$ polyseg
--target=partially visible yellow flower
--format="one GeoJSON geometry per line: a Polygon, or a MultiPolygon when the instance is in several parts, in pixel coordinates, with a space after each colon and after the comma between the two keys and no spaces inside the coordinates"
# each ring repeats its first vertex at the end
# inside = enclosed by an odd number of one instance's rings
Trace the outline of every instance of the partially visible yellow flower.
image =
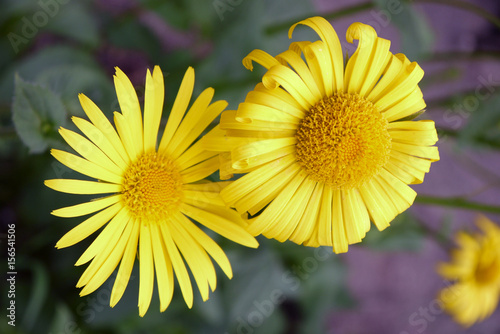
{"type": "Polygon", "coordinates": [[[433,161],[439,160],[436,131],[434,122],[426,120],[416,121],[407,120],[422,112],[426,105],[418,84],[424,74],[418,63],[410,62],[404,54],[393,55],[389,50],[390,42],[379,37],[371,26],[355,22],[349,27],[346,36],[348,43],[359,40],[357,49],[347,61],[345,68],[341,44],[333,27],[322,17],[313,17],[293,25],[289,32],[290,39],[297,24],[309,26],[319,35],[321,40],[293,42],[286,51],[274,57],[261,50],[253,50],[243,61],[244,66],[251,70],[253,60],[268,69],[261,81],[239,106],[237,110],[222,113],[218,135],[207,141],[207,149],[221,152],[221,177],[229,177],[234,173],[246,174],[221,191],[221,195],[225,202],[240,213],[257,216],[249,221],[249,230],[254,236],[259,234],[282,241],[290,240],[296,243],[316,247],[322,245],[332,246],[335,253],[346,252],[349,244],[360,242],[370,228],[370,220],[381,230],[385,229],[395,216],[407,209],[414,201],[416,194],[408,185],[422,182],[433,161]]]}
{"type": "Polygon", "coordinates": [[[439,294],[439,298],[444,308],[456,321],[464,326],[468,327],[490,316],[497,307],[500,296],[500,227],[484,216],[480,216],[476,222],[483,233],[468,233],[461,231],[455,236],[459,248],[453,250],[451,254],[451,261],[447,263],[441,263],[438,268],[438,273],[444,278],[455,283],[443,289],[439,294]]]}
{"type": "Polygon", "coordinates": [[[257,247],[258,243],[245,229],[246,223],[232,210],[226,208],[218,194],[228,183],[202,181],[218,169],[219,159],[216,153],[205,151],[197,138],[228,104],[224,100],[211,103],[214,93],[212,87],[204,90],[186,113],[192,94],[194,83],[194,70],[190,67],[186,72],[158,147],[157,139],[164,102],[164,88],[163,75],[159,67],[155,67],[152,75],[147,70],[143,119],[139,101],[133,86],[125,74],[117,68],[114,80],[121,113],[114,112],[115,129],[97,106],[83,94],[79,96],[81,104],[90,121],[73,116],[73,122],[87,138],[62,127],[60,133],[66,141],[80,156],[54,149],[51,154],[67,167],[98,181],[61,179],[46,180],[45,184],[54,190],[75,194],[108,194],[88,202],[56,210],[51,213],[60,217],[75,217],[94,214],[62,237],[57,244],[57,248],[68,247],[86,238],[105,225],[101,232],[75,264],[80,265],[91,261],[76,286],[82,287],[81,296],[91,293],[104,283],[121,261],[109,301],[112,307],[120,300],[128,283],[136,256],[139,261],[139,315],[144,316],[152,299],[155,271],[161,311],[165,311],[172,299],[175,274],[187,306],[191,308],[193,301],[193,291],[187,265],[197,284],[203,300],[208,300],[209,290],[216,289],[216,273],[209,255],[216,261],[228,277],[232,277],[231,266],[223,250],[191,220],[195,221],[233,241],[251,247],[257,247]]]}

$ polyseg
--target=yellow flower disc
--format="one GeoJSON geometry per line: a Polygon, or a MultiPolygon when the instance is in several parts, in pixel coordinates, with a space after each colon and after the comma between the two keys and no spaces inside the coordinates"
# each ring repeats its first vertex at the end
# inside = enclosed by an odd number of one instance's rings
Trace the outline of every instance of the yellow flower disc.
{"type": "Polygon", "coordinates": [[[391,138],[387,130],[388,122],[371,102],[366,100],[358,95],[339,92],[318,102],[306,115],[298,127],[296,136],[297,140],[296,149],[297,160],[310,175],[313,180],[325,183],[333,188],[347,190],[361,185],[367,180],[378,173],[388,160],[391,147],[391,138]]]}
{"type": "Polygon", "coordinates": [[[124,178],[122,194],[122,201],[129,211],[133,216],[144,221],[160,221],[166,218],[177,209],[182,200],[182,179],[179,170],[173,161],[162,155],[152,152],[141,155],[135,163],[131,164],[124,174],[124,178]]]}

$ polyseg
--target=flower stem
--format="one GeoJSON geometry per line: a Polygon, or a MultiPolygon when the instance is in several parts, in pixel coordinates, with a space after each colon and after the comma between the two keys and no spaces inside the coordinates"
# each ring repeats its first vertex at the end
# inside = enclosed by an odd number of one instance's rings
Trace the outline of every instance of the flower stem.
{"type": "Polygon", "coordinates": [[[434,205],[452,207],[469,210],[474,210],[487,212],[494,213],[500,213],[500,206],[488,205],[480,203],[469,201],[464,199],[460,197],[450,197],[446,198],[422,195],[418,195],[415,200],[415,203],[434,205]]]}

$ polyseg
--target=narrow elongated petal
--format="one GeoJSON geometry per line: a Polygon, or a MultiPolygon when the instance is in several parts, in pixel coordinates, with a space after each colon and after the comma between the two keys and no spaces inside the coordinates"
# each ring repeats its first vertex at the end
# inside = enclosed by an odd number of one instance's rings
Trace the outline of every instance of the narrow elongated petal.
{"type": "Polygon", "coordinates": [[[161,229],[163,238],[169,255],[172,262],[172,265],[178,281],[185,301],[188,307],[191,308],[193,304],[193,294],[191,282],[186,267],[177,247],[172,237],[169,227],[165,225],[161,225],[161,229]]]}
{"type": "Polygon", "coordinates": [[[52,211],[51,214],[60,217],[76,217],[86,215],[103,209],[119,201],[119,195],[115,195],[111,196],[105,197],[85,203],[79,204],[72,206],[66,207],[52,211]]]}
{"type": "Polygon", "coordinates": [[[154,271],[153,256],[150,225],[148,224],[141,224],[139,239],[139,270],[140,274],[139,289],[139,299],[138,304],[140,316],[144,316],[150,304],[153,292],[154,278],[154,271]]]}
{"type": "Polygon", "coordinates": [[[257,242],[247,231],[237,224],[217,215],[212,213],[184,203],[181,207],[181,211],[187,216],[196,220],[210,229],[223,236],[233,241],[249,247],[253,247],[254,248],[258,246],[257,242]]]}
{"type": "Polygon", "coordinates": [[[99,180],[106,181],[112,183],[121,184],[121,176],[106,169],[95,163],[82,158],[67,152],[55,149],[51,149],[51,154],[60,162],[70,168],[82,174],[95,178],[99,180]]]}
{"type": "Polygon", "coordinates": [[[101,131],[101,132],[111,144],[125,162],[129,163],[129,157],[122,142],[119,137],[116,131],[113,127],[109,121],[104,115],[100,109],[86,96],[82,94],[79,94],[79,99],[83,109],[95,127],[101,131]]]}
{"type": "Polygon", "coordinates": [[[189,104],[191,98],[194,85],[194,68],[189,67],[185,74],[181,84],[164,131],[160,144],[158,151],[160,152],[164,152],[173,136],[181,121],[184,115],[189,104]]]}
{"type": "Polygon", "coordinates": [[[149,69],[146,77],[146,81],[144,105],[144,127],[143,131],[144,135],[144,151],[146,152],[156,149],[158,131],[159,129],[161,117],[163,109],[164,97],[164,85],[163,74],[159,67],[156,65],[153,71],[153,75],[150,74],[149,69]]]}
{"type": "Polygon", "coordinates": [[[143,147],[143,142],[142,115],[137,94],[129,78],[117,67],[115,67],[116,73],[114,77],[114,82],[117,95],[121,110],[124,117],[130,120],[128,124],[130,128],[130,133],[133,139],[133,145],[136,151],[141,151],[143,147]]]}
{"type": "Polygon", "coordinates": [[[100,228],[105,224],[113,217],[117,214],[121,207],[121,204],[116,204],[92,216],[68,232],[60,239],[56,245],[57,248],[62,248],[70,246],[75,244],[86,238],[100,228]]]}
{"type": "Polygon", "coordinates": [[[62,192],[74,194],[92,194],[115,193],[121,191],[121,186],[118,184],[102,182],[87,181],[83,180],[59,179],[51,179],[44,182],[46,186],[55,190],[62,192]]]}
{"type": "Polygon", "coordinates": [[[140,224],[136,221],[133,220],[129,223],[132,224],[132,230],[123,255],[120,266],[113,287],[111,294],[110,301],[110,306],[114,307],[121,298],[128,284],[131,274],[133,267],[134,261],[136,257],[137,247],[139,236],[140,224]]]}

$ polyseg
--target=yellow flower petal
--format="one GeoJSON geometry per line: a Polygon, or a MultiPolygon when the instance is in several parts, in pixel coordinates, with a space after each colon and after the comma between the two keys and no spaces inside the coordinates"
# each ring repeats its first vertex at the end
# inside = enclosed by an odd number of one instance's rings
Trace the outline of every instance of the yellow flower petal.
{"type": "Polygon", "coordinates": [[[324,184],[320,184],[316,183],[314,190],[311,196],[309,197],[306,209],[301,219],[297,225],[297,227],[290,237],[290,240],[300,245],[310,239],[318,222],[318,218],[320,209],[320,199],[323,192],[324,184]]]}
{"type": "Polygon", "coordinates": [[[158,131],[159,129],[161,117],[163,109],[164,97],[164,83],[163,74],[159,67],[155,65],[152,76],[148,69],[147,71],[144,103],[144,127],[143,131],[144,135],[144,151],[146,152],[156,149],[158,131]]]}
{"type": "Polygon", "coordinates": [[[83,203],[58,209],[51,212],[51,214],[60,217],[76,217],[85,215],[99,211],[119,201],[119,195],[113,195],[83,203]]]}
{"type": "Polygon", "coordinates": [[[100,149],[91,142],[80,135],[72,131],[60,127],[59,132],[68,144],[78,153],[83,157],[89,161],[103,168],[112,173],[120,175],[122,170],[111,160],[100,149]]]}
{"type": "Polygon", "coordinates": [[[384,230],[395,217],[399,213],[396,208],[387,197],[375,180],[370,180],[361,187],[359,189],[360,193],[365,204],[369,215],[371,219],[378,229],[380,231],[384,230]]]}
{"type": "Polygon", "coordinates": [[[136,256],[140,225],[138,222],[132,220],[128,223],[132,225],[132,230],[124,252],[124,253],[113,287],[111,294],[110,301],[110,306],[114,307],[121,298],[128,284],[133,267],[136,256]]]}
{"type": "Polygon", "coordinates": [[[122,142],[123,142],[128,155],[131,161],[135,161],[138,156],[142,151],[142,143],[140,147],[136,143],[137,139],[133,132],[133,128],[130,125],[132,121],[130,116],[125,116],[115,111],[114,116],[114,121],[119,135],[122,142]]]}
{"type": "MultiPolygon", "coordinates": [[[[75,264],[75,266],[79,266],[93,259],[96,255],[101,254],[103,250],[112,248],[116,243],[117,237],[121,234],[129,219],[126,209],[121,208],[119,212],[110,220],[108,224],[81,256],[75,264]]],[[[79,287],[85,285],[92,275],[86,276],[82,276],[76,286],[79,287]]],[[[94,266],[93,266],[96,271],[99,267],[95,268],[95,264],[94,266]]]]}
{"type": "Polygon", "coordinates": [[[391,56],[388,64],[385,70],[382,74],[382,76],[378,82],[368,95],[367,99],[371,101],[377,101],[384,96],[386,90],[397,77],[401,70],[402,72],[404,61],[408,59],[402,54],[397,54],[391,56]]]}
{"type": "Polygon", "coordinates": [[[369,215],[365,205],[357,189],[342,190],[343,214],[347,239],[350,245],[351,244],[359,242],[363,239],[370,227],[369,215]],[[356,224],[349,223],[351,222],[356,222],[356,224]]]}
{"type": "Polygon", "coordinates": [[[291,69],[283,65],[275,65],[265,73],[262,79],[264,86],[268,89],[274,89],[282,86],[301,106],[303,108],[307,110],[317,103],[318,99],[314,97],[310,90],[300,77],[291,69]]]}
{"type": "Polygon", "coordinates": [[[300,185],[307,175],[303,172],[297,172],[294,176],[286,185],[282,191],[277,195],[269,205],[269,209],[260,214],[256,219],[251,222],[248,228],[249,232],[255,235],[259,232],[269,238],[278,238],[280,229],[272,228],[278,224],[282,226],[290,223],[289,220],[283,220],[281,219],[283,211],[300,185]]]}
{"type": "MultiPolygon", "coordinates": [[[[225,108],[227,105],[227,101],[216,101],[209,106],[203,110],[203,117],[200,117],[197,122],[190,123],[186,123],[188,127],[184,133],[178,137],[173,137],[171,144],[174,148],[171,154],[172,158],[176,158],[180,156],[202,133],[210,124],[225,108]],[[178,142],[174,142],[177,138],[178,142]]],[[[188,121],[184,120],[181,126],[188,121]]]]}
{"type": "Polygon", "coordinates": [[[416,113],[422,111],[426,107],[426,103],[423,99],[423,95],[418,85],[408,96],[389,108],[383,112],[384,117],[390,122],[398,120],[416,113]]]}
{"type": "Polygon", "coordinates": [[[181,204],[181,212],[187,216],[194,219],[208,228],[228,239],[246,246],[256,248],[258,245],[257,241],[244,229],[240,226],[231,221],[212,213],[187,204],[181,204]]]}
{"type": "Polygon", "coordinates": [[[175,100],[160,143],[158,151],[160,152],[164,152],[173,136],[181,121],[183,117],[191,98],[194,86],[195,77],[193,68],[189,67],[185,74],[180,86],[178,93],[175,100]]]}
{"type": "Polygon", "coordinates": [[[227,204],[228,203],[231,207],[237,201],[244,197],[244,195],[253,191],[261,187],[269,178],[269,180],[293,163],[294,157],[290,155],[281,159],[260,166],[259,168],[252,172],[243,176],[229,185],[221,191],[221,196],[227,204]]]}
{"type": "Polygon", "coordinates": [[[346,232],[346,228],[353,224],[349,221],[345,222],[349,215],[345,213],[343,206],[343,200],[342,191],[337,189],[333,191],[332,198],[332,248],[333,252],[338,253],[343,253],[348,251],[348,238],[346,232]]]}
{"type": "Polygon", "coordinates": [[[261,165],[268,162],[287,155],[294,152],[294,146],[297,140],[293,137],[286,138],[282,138],[263,140],[238,147],[231,152],[233,163],[233,168],[238,169],[247,168],[261,165]]]}
{"type": "Polygon", "coordinates": [[[129,163],[129,158],[124,147],[122,142],[119,137],[117,133],[109,121],[104,115],[101,110],[97,107],[93,101],[83,94],[79,94],[80,103],[85,112],[95,127],[101,131],[101,132],[111,144],[125,162],[129,163]]]}
{"type": "MultiPolygon", "coordinates": [[[[301,213],[305,210],[305,203],[302,203],[305,196],[310,195],[314,187],[314,182],[309,182],[305,173],[301,174],[299,173],[286,187],[282,193],[290,193],[290,199],[284,204],[283,209],[279,214],[279,216],[276,220],[278,224],[269,225],[267,229],[263,233],[264,235],[282,242],[287,240],[296,228],[301,217],[301,213]]],[[[279,202],[279,195],[273,202],[275,201],[279,202]]]]}
{"type": "Polygon", "coordinates": [[[333,245],[332,234],[333,229],[338,227],[332,226],[332,215],[333,191],[331,187],[325,186],[320,200],[321,205],[320,208],[318,222],[317,239],[319,244],[328,245],[333,245]]]}
{"type": "Polygon", "coordinates": [[[403,66],[403,68],[395,79],[384,89],[384,96],[379,99],[376,99],[375,105],[383,112],[408,96],[414,91],[417,85],[423,77],[424,73],[420,66],[415,61],[407,66],[403,66]]]}
{"type": "Polygon", "coordinates": [[[210,259],[206,253],[197,243],[182,227],[178,229],[177,224],[171,224],[171,232],[173,239],[190,269],[197,284],[199,290],[204,302],[209,298],[209,287],[215,287],[216,283],[216,274],[210,259]]]}
{"type": "Polygon", "coordinates": [[[288,34],[290,39],[295,28],[299,24],[307,25],[312,28],[319,36],[325,44],[327,48],[325,55],[331,58],[331,67],[326,67],[322,69],[334,73],[333,90],[336,91],[340,91],[344,90],[343,80],[344,70],[343,53],[341,45],[337,35],[332,26],[322,17],[312,17],[292,25],[288,34]]]}
{"type": "Polygon", "coordinates": [[[244,57],[242,62],[245,68],[252,71],[253,70],[253,66],[252,61],[254,61],[261,65],[267,69],[268,69],[273,66],[279,64],[279,62],[273,57],[267,53],[261,50],[256,49],[251,52],[245,57],[244,57]]]}
{"type": "Polygon", "coordinates": [[[322,96],[329,96],[333,95],[334,83],[333,71],[330,71],[331,67],[331,59],[326,51],[326,45],[321,41],[317,41],[313,43],[309,43],[302,48],[303,52],[311,73],[322,96]]]}
{"type": "MultiPolygon", "coordinates": [[[[168,155],[172,155],[176,157],[173,153],[177,146],[183,142],[183,140],[196,123],[202,119],[201,117],[206,111],[208,106],[209,106],[214,94],[214,88],[207,88],[199,95],[193,103],[191,107],[187,112],[181,123],[179,125],[169,144],[165,149],[165,151],[168,155]]],[[[212,121],[210,119],[209,123],[212,121]]],[[[191,142],[187,145],[191,144],[191,142]]]]}
{"type": "Polygon", "coordinates": [[[219,164],[219,160],[218,156],[215,156],[198,164],[194,166],[190,167],[186,169],[181,172],[182,178],[184,183],[190,183],[198,181],[212,174],[217,171],[219,164]]]}
{"type": "Polygon", "coordinates": [[[139,299],[138,304],[140,317],[144,316],[148,309],[152,298],[154,282],[154,269],[153,254],[151,236],[151,225],[146,223],[141,223],[139,238],[139,271],[140,275],[139,288],[139,299]]]}
{"type": "Polygon", "coordinates": [[[70,246],[75,244],[86,238],[107,223],[110,219],[116,215],[121,208],[121,204],[117,203],[92,216],[65,234],[56,244],[56,248],[62,248],[70,246]]]}
{"type": "Polygon", "coordinates": [[[139,152],[143,149],[143,144],[142,115],[139,102],[136,91],[128,77],[117,67],[115,67],[116,72],[114,78],[114,82],[117,96],[121,111],[124,118],[129,119],[130,134],[133,139],[132,145],[134,146],[134,151],[139,152]]]}
{"type": "MultiPolygon", "coordinates": [[[[120,170],[124,171],[127,167],[126,161],[128,158],[127,154],[121,155],[115,148],[102,131],[93,124],[83,119],[76,117],[72,117],[72,120],[77,127],[111,160],[118,166],[120,170]]],[[[68,142],[75,150],[84,156],[83,152],[79,152],[73,145],[78,146],[80,145],[77,143],[73,143],[68,142]]]]}
{"type": "Polygon", "coordinates": [[[82,174],[95,178],[99,180],[106,181],[112,183],[120,184],[122,179],[123,178],[119,175],[106,169],[95,163],[82,158],[64,151],[62,151],[55,149],[51,149],[51,155],[53,156],[60,162],[66,166],[82,174]]]}
{"type": "Polygon", "coordinates": [[[104,182],[97,182],[81,180],[63,179],[51,179],[44,182],[46,186],[55,190],[62,192],[74,194],[95,194],[112,193],[116,193],[121,191],[119,184],[108,183],[104,182]]]}
{"type": "Polygon", "coordinates": [[[156,271],[158,290],[160,301],[160,309],[162,312],[166,310],[172,300],[174,289],[174,278],[173,269],[167,249],[161,237],[161,228],[156,224],[152,224],[151,227],[152,231],[151,236],[153,254],[154,262],[154,266],[156,271]]]}
{"type": "Polygon", "coordinates": [[[175,221],[182,222],[182,225],[185,229],[200,245],[218,264],[224,272],[229,278],[232,278],[232,271],[230,263],[227,257],[219,245],[215,242],[204,232],[183,215],[181,215],[176,218],[182,218],[175,221]]]}
{"type": "MultiPolygon", "coordinates": [[[[126,223],[125,229],[119,237],[118,241],[114,247],[108,247],[105,253],[100,254],[100,257],[105,258],[100,265],[97,270],[92,272],[92,276],[85,285],[85,287],[81,290],[80,295],[83,296],[92,293],[106,281],[116,268],[122,258],[132,230],[132,224],[126,223]]],[[[90,265],[86,271],[93,269],[90,265]]],[[[94,259],[93,263],[98,260],[94,259]]],[[[83,279],[85,273],[82,276],[83,279]]]]}
{"type": "Polygon", "coordinates": [[[288,63],[290,67],[294,69],[294,70],[300,77],[309,89],[316,100],[320,100],[322,97],[320,90],[316,84],[316,82],[313,77],[312,74],[307,65],[298,54],[290,50],[287,50],[276,56],[277,60],[284,64],[288,63]]]}
{"type": "Polygon", "coordinates": [[[164,242],[168,253],[172,262],[173,269],[177,278],[180,287],[185,301],[188,307],[191,308],[193,304],[193,294],[192,287],[188,272],[177,247],[172,237],[169,226],[162,224],[161,229],[164,242]]]}
{"type": "Polygon", "coordinates": [[[276,224],[272,226],[267,234],[272,235],[276,235],[276,240],[283,242],[289,239],[294,232],[298,227],[306,210],[309,198],[313,192],[316,185],[316,183],[305,176],[303,181],[293,195],[292,199],[286,205],[280,216],[279,220],[283,222],[289,222],[282,224],[276,224]]]}
{"type": "Polygon", "coordinates": [[[431,147],[427,146],[420,146],[408,144],[397,142],[392,142],[392,150],[417,157],[428,159],[431,161],[438,161],[439,157],[438,148],[434,146],[431,147]]]}
{"type": "Polygon", "coordinates": [[[271,90],[266,89],[261,83],[254,90],[248,93],[245,102],[264,106],[272,108],[280,112],[285,113],[298,119],[302,119],[305,113],[301,106],[282,89],[278,88],[271,90]]]}

